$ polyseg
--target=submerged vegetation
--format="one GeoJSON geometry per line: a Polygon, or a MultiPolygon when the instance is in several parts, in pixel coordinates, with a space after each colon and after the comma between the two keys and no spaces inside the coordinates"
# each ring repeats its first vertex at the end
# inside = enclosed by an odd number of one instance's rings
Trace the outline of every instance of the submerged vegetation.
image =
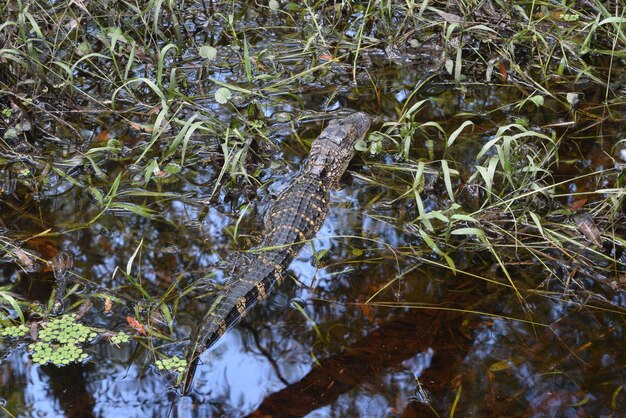
{"type": "MultiPolygon", "coordinates": [[[[13,417],[34,407],[22,393],[29,384],[27,350],[34,363],[60,365],[83,360],[99,370],[65,368],[79,376],[64,389],[83,400],[81,414],[96,405],[86,384],[116,371],[117,377],[150,379],[164,387],[172,382],[158,371],[184,371],[180,356],[189,333],[232,274],[249,259],[246,251],[258,243],[263,210],[296,173],[311,142],[328,120],[352,111],[365,111],[376,120],[334,201],[327,225],[292,269],[295,276],[242,324],[240,340],[231,338],[207,358],[193,398],[197,413],[238,415],[252,411],[277,416],[301,416],[320,408],[331,415],[359,414],[367,404],[378,415],[449,415],[608,416],[626,408],[623,332],[626,309],[626,220],[624,216],[626,149],[626,9],[621,1],[320,1],[316,2],[179,0],[73,2],[12,0],[0,5],[0,336],[3,411],[13,417]],[[268,364],[246,376],[265,383],[245,393],[222,364],[234,351],[243,363],[247,351],[268,364]],[[81,334],[57,336],[61,323],[81,334]]],[[[172,410],[165,396],[162,401],[133,406],[147,414],[172,410]]],[[[50,365],[42,368],[54,383],[59,377],[50,365]]],[[[55,390],[63,409],[75,407],[55,390]]]]}

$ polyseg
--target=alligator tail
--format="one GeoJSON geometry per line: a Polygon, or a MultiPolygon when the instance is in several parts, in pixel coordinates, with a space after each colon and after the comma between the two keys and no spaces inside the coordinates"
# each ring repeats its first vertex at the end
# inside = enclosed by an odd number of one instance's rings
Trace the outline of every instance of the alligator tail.
{"type": "Polygon", "coordinates": [[[198,363],[200,355],[209,348],[229,329],[238,323],[246,314],[250,309],[254,307],[259,300],[259,295],[258,286],[253,286],[253,290],[243,286],[239,282],[239,286],[235,285],[231,286],[222,294],[216,298],[211,307],[201,320],[199,327],[195,329],[187,349],[186,358],[188,362],[188,366],[186,371],[183,375],[181,385],[181,391],[183,395],[187,392],[191,385],[198,363]]]}
{"type": "Polygon", "coordinates": [[[186,394],[191,386],[200,355],[209,348],[227,331],[243,319],[248,312],[259,302],[265,299],[274,284],[282,282],[283,265],[285,261],[290,261],[285,255],[278,251],[270,251],[265,254],[259,255],[246,271],[242,278],[231,283],[214,301],[209,309],[201,320],[200,325],[194,330],[185,354],[188,364],[187,368],[180,381],[182,395],[186,394]]]}

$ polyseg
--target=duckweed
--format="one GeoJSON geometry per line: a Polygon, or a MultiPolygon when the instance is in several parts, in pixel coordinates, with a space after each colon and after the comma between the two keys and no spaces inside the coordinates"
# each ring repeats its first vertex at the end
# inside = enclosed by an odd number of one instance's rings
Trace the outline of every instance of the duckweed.
{"type": "Polygon", "coordinates": [[[156,361],[156,363],[158,370],[165,371],[165,370],[178,372],[180,373],[184,372],[188,362],[184,359],[177,357],[179,356],[175,356],[170,358],[164,358],[156,361]]]}
{"type": "Polygon", "coordinates": [[[84,352],[82,347],[75,343],[63,344],[49,344],[43,341],[39,341],[29,345],[29,350],[31,351],[33,362],[44,365],[45,364],[51,363],[57,366],[64,366],[74,362],[84,361],[88,356],[88,354],[84,352]]]}
{"type": "Polygon", "coordinates": [[[57,342],[64,344],[72,342],[77,343],[81,343],[86,342],[95,338],[97,334],[88,327],[76,322],[75,318],[69,314],[65,316],[51,320],[44,329],[39,332],[39,340],[46,342],[57,342]]]}
{"type": "MultiPolygon", "coordinates": [[[[94,339],[99,334],[90,328],[77,322],[73,315],[65,315],[48,321],[38,332],[38,341],[31,343],[28,348],[34,362],[40,364],[53,364],[57,366],[64,366],[74,362],[79,362],[88,358],[88,354],[84,352],[82,345],[94,339]]],[[[18,338],[26,336],[29,332],[29,326],[22,324],[0,329],[0,337],[7,337],[18,338]]],[[[116,345],[129,342],[131,337],[127,334],[120,332],[109,340],[116,345]]],[[[164,367],[174,370],[179,368],[180,359],[176,358],[167,361],[164,367]]]]}
{"type": "Polygon", "coordinates": [[[79,362],[85,360],[88,356],[80,345],[96,338],[97,334],[88,327],[76,322],[75,316],[70,315],[66,315],[61,317],[52,319],[46,324],[45,328],[41,329],[38,334],[39,340],[28,347],[34,362],[42,365],[50,363],[59,366],[64,366],[74,362],[79,362]]]}
{"type": "Polygon", "coordinates": [[[21,337],[27,334],[29,330],[29,329],[26,325],[22,324],[20,325],[7,327],[0,330],[0,336],[5,337],[21,337]]]}
{"type": "Polygon", "coordinates": [[[111,337],[110,341],[115,344],[117,345],[121,343],[126,343],[130,340],[130,336],[128,334],[124,333],[118,333],[118,334],[112,337],[111,337]]]}

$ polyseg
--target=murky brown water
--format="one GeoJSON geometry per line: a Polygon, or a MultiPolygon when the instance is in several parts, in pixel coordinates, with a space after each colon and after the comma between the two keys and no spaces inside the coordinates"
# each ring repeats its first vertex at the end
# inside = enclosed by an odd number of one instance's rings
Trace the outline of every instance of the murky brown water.
{"type": "MultiPolygon", "coordinates": [[[[438,122],[448,134],[469,119],[476,125],[462,134],[446,154],[465,179],[474,169],[475,156],[501,126],[523,117],[530,128],[559,138],[559,164],[551,168],[561,206],[581,204],[576,193],[620,186],[620,171],[567,180],[625,163],[625,104],[601,106],[597,85],[554,85],[561,95],[574,88],[581,92],[578,110],[569,110],[562,100],[546,99],[543,107],[516,106],[525,96],[517,83],[465,83],[458,88],[443,71],[412,95],[413,88],[428,76],[418,62],[400,64],[373,51],[367,61],[369,78],[361,71],[355,86],[350,69],[339,65],[287,83],[254,100],[244,95],[234,107],[219,106],[212,97],[217,86],[201,72],[194,45],[213,39],[222,60],[208,71],[213,78],[230,83],[244,83],[245,75],[226,69],[241,57],[240,49],[231,49],[221,24],[199,30],[201,23],[189,18],[184,46],[189,47],[187,60],[166,64],[187,74],[189,99],[176,117],[184,121],[194,114],[223,125],[214,133],[192,134],[180,172],[142,184],[148,160],[179,164],[181,155],[160,159],[177,130],[164,132],[163,149],[153,148],[136,164],[151,135],[133,125],[155,119],[146,106],[133,108],[134,99],[122,93],[118,106],[125,111],[72,114],[51,130],[59,137],[78,131],[86,143],[65,144],[34,137],[20,154],[33,156],[16,162],[16,154],[3,150],[0,162],[4,195],[0,201],[0,236],[40,256],[39,266],[2,258],[0,287],[41,305],[31,310],[45,313],[54,283],[54,272],[45,263],[62,251],[75,255],[70,277],[72,308],[88,297],[93,303],[82,322],[108,330],[129,330],[126,316],[141,318],[162,335],[140,336],[118,349],[101,339],[88,347],[89,361],[61,368],[36,365],[29,359],[24,342],[1,340],[0,398],[4,412],[19,416],[314,416],[560,416],[622,416],[626,407],[626,363],[624,271],[624,214],[598,222],[606,236],[614,236],[614,248],[603,248],[613,264],[599,257],[602,276],[576,258],[595,256],[568,244],[563,252],[537,244],[546,264],[541,265],[507,241],[498,251],[512,276],[508,279],[491,254],[475,240],[458,240],[448,249],[459,273],[452,274],[444,259],[433,253],[412,226],[420,213],[414,197],[402,195],[410,186],[418,163],[444,159],[443,139],[431,128],[413,135],[406,161],[391,142],[380,155],[358,154],[334,197],[329,217],[315,240],[290,267],[291,278],[203,356],[191,395],[182,399],[155,367],[151,351],[180,354],[184,341],[234,267],[246,262],[244,251],[259,242],[264,207],[296,174],[310,141],[339,109],[364,111],[376,117],[375,130],[397,119],[397,112],[424,98],[428,100],[414,123],[438,122]],[[229,137],[231,149],[247,153],[235,171],[245,169],[252,177],[223,173],[225,128],[238,129],[247,120],[261,120],[257,131],[247,125],[241,138],[229,137]],[[121,176],[116,202],[124,203],[104,210],[93,195],[106,195],[117,175],[121,176]],[[93,153],[93,162],[85,158],[91,148],[104,147],[111,138],[120,141],[121,149],[93,153]],[[523,295],[524,305],[510,286],[511,279],[523,295]],[[161,302],[168,306],[172,321],[158,308],[161,302]],[[124,273],[131,257],[134,261],[129,277],[124,273]],[[431,156],[426,140],[435,140],[431,156]],[[111,294],[114,298],[111,310],[105,305],[111,294]]],[[[294,56],[303,43],[292,28],[254,29],[269,17],[265,12],[250,19],[248,41],[255,54],[270,48],[276,64],[291,72],[307,67],[309,57],[294,56]]],[[[447,210],[446,188],[437,178],[421,194],[426,211],[447,210]]],[[[543,208],[549,224],[570,222],[572,239],[587,242],[567,216],[552,208],[543,208]]],[[[88,93],[107,100],[113,93],[87,76],[82,80],[88,93]]],[[[509,230],[512,225],[490,213],[489,225],[509,230]]],[[[148,103],[159,103],[145,90],[137,94],[148,103]]],[[[588,208],[605,196],[590,195],[588,208]]],[[[474,211],[468,198],[466,214],[474,211]]]]}

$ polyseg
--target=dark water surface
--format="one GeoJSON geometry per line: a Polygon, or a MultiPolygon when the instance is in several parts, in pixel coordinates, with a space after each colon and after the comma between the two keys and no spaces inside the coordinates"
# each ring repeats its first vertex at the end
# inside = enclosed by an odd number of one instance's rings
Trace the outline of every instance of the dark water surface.
{"type": "MultiPolygon", "coordinates": [[[[180,172],[142,184],[147,162],[180,163],[180,150],[170,159],[160,158],[168,144],[151,149],[140,163],[134,164],[151,137],[128,124],[153,121],[154,115],[112,112],[68,114],[66,121],[85,138],[85,145],[71,146],[35,138],[35,145],[53,164],[47,168],[13,160],[3,151],[0,163],[3,185],[17,178],[14,188],[0,199],[0,233],[4,247],[16,242],[41,258],[29,270],[14,259],[1,258],[0,287],[37,304],[29,320],[42,319],[54,284],[54,275],[47,262],[61,251],[72,253],[70,311],[89,298],[94,304],[81,321],[98,329],[130,332],[135,338],[117,348],[102,337],[87,347],[88,361],[60,368],[32,363],[23,340],[0,339],[0,401],[5,414],[24,417],[297,416],[323,417],[523,416],[541,417],[626,416],[625,277],[623,247],[626,242],[623,212],[600,223],[605,237],[613,237],[613,249],[603,248],[615,262],[606,264],[602,278],[576,259],[585,251],[569,244],[561,253],[544,242],[536,244],[547,265],[527,257],[509,240],[498,249],[511,277],[507,277],[491,252],[473,238],[446,249],[458,270],[455,275],[414,229],[420,210],[410,189],[420,160],[434,173],[446,157],[466,179],[475,170],[476,155],[501,127],[523,117],[530,129],[559,139],[559,163],[551,166],[555,200],[563,208],[576,203],[580,192],[617,187],[618,165],[626,163],[626,105],[601,105],[604,91],[596,85],[570,82],[540,106],[518,104],[527,94],[514,82],[483,83],[483,70],[468,71],[468,80],[457,86],[443,69],[427,73],[421,61],[395,62],[373,47],[354,82],[350,65],[335,67],[295,79],[255,100],[243,95],[235,105],[221,106],[212,97],[218,86],[197,69],[203,66],[195,47],[206,42],[218,47],[219,63],[204,70],[214,79],[254,89],[272,82],[246,83],[241,68],[241,50],[230,48],[222,23],[202,29],[189,19],[182,60],[165,63],[187,75],[189,101],[176,117],[187,121],[194,113],[223,125],[214,133],[192,134],[180,172]],[[372,129],[384,131],[384,123],[397,121],[398,113],[424,98],[424,109],[413,117],[416,125],[436,120],[448,135],[468,119],[474,123],[444,155],[443,138],[430,128],[412,133],[404,160],[393,141],[383,141],[383,153],[357,155],[333,197],[329,216],[319,235],[292,265],[285,283],[203,356],[190,397],[181,397],[154,364],[153,350],[171,355],[182,353],[183,343],[233,269],[246,262],[245,251],[260,242],[263,210],[296,174],[310,144],[328,119],[347,111],[364,111],[376,118],[372,129]],[[118,174],[122,176],[116,201],[151,209],[147,217],[124,205],[103,210],[92,197],[95,189],[105,196],[118,174]],[[93,154],[104,177],[100,179],[84,155],[113,137],[122,143],[121,152],[93,154]],[[246,152],[237,170],[247,169],[249,176],[222,171],[225,153],[246,152]],[[247,124],[225,152],[225,128],[237,129],[250,120],[261,121],[258,131],[247,124]],[[128,315],[149,323],[154,332],[142,337],[128,327],[128,315]],[[569,91],[581,93],[578,111],[564,107],[563,96],[569,91]],[[523,304],[510,285],[512,280],[523,296],[523,304]],[[112,310],[105,306],[110,294],[115,296],[112,310]],[[605,169],[608,174],[579,177],[605,169]],[[429,140],[434,140],[432,155],[428,151],[429,140]]],[[[310,66],[311,55],[298,55],[307,39],[278,18],[275,29],[258,29],[269,17],[265,11],[249,16],[247,41],[255,54],[266,51],[283,70],[293,74],[310,66]]],[[[449,209],[445,184],[430,174],[421,196],[426,212],[449,209]]],[[[106,101],[113,93],[86,74],[76,76],[90,94],[106,101]]],[[[567,223],[571,238],[591,247],[567,216],[546,217],[548,223],[567,223]]],[[[471,201],[458,198],[465,214],[475,213],[471,201]]],[[[65,125],[50,125],[59,138],[68,133],[65,125]]],[[[121,92],[120,107],[131,107],[132,98],[121,92]]],[[[513,224],[496,220],[492,224],[512,232],[513,224]]],[[[588,208],[600,201],[604,194],[589,196],[588,208]]],[[[148,91],[144,101],[158,103],[148,91]]],[[[163,134],[170,141],[177,130],[163,134]]]]}

